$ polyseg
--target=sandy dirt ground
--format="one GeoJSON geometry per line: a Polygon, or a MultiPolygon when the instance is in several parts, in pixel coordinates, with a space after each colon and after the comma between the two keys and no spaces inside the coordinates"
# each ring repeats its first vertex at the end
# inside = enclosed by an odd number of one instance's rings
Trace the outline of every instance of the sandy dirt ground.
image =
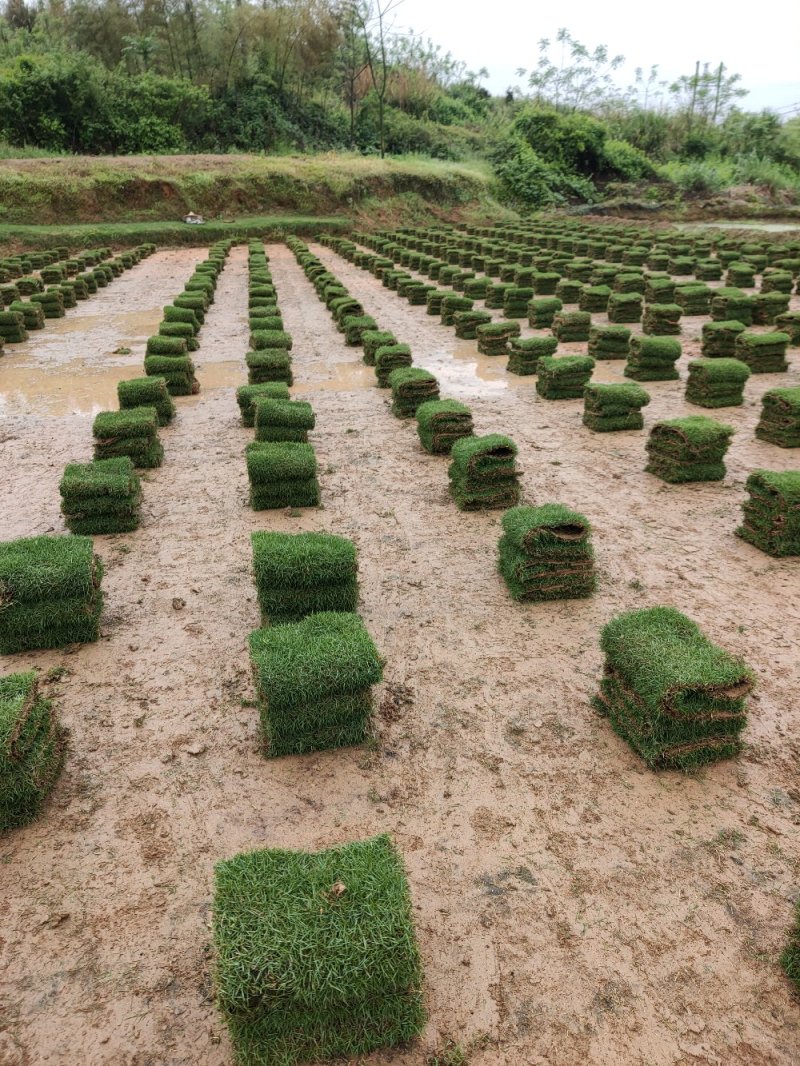
{"type": "MultiPolygon", "coordinates": [[[[438,373],[445,393],[472,404],[477,432],[506,431],[518,442],[527,502],[561,501],[587,514],[594,526],[600,585],[593,600],[519,606],[510,599],[495,569],[500,512],[460,514],[447,495],[447,460],[423,454],[412,423],[396,421],[357,349],[347,349],[287,248],[268,246],[282,311],[294,339],[295,390],[314,404],[323,507],[297,516],[249,510],[243,450],[253,431],[240,427],[233,389],[247,377],[246,251],[232,251],[196,353],[202,393],[179,401],[179,417],[163,433],[165,464],[146,475],[143,524],[135,534],[95,540],[107,568],[101,641],[78,649],[3,657],[3,671],[40,667],[71,734],[65,770],[40,821],[0,839],[0,1065],[227,1066],[233,1057],[213,1000],[209,922],[214,862],[243,850],[272,846],[315,849],[388,830],[405,856],[425,970],[429,1026],[416,1045],[363,1059],[370,1066],[427,1066],[450,1039],[466,1049],[471,1066],[675,1065],[780,1066],[800,1062],[800,1006],[777,964],[800,886],[797,669],[800,623],[798,562],[773,560],[734,537],[747,474],[753,467],[796,468],[798,455],[754,440],[760,394],[773,384],[800,381],[797,351],[789,374],[751,378],[745,406],[722,413],[736,428],[724,484],[667,486],[643,472],[645,433],[592,434],[580,425],[581,403],[539,400],[532,381],[504,374],[504,359],[489,359],[332,252],[314,248],[381,324],[412,345],[416,362],[438,373]],[[248,534],[260,529],[334,531],[359,545],[363,617],[386,660],[386,680],[376,694],[376,740],[367,747],[272,761],[260,755],[245,638],[258,622],[248,534]],[[691,775],[650,772],[589,706],[601,668],[599,628],[621,610],[670,603],[698,621],[712,638],[749,661],[759,678],[742,758],[691,775]]],[[[57,486],[65,461],[91,458],[91,414],[114,404],[115,381],[140,372],[145,339],[203,251],[186,249],[158,253],[0,361],[0,539],[62,530],[57,486]]],[[[690,412],[677,382],[653,384],[646,422],[690,412]]],[[[601,380],[621,380],[621,363],[600,366],[601,380]]]]}

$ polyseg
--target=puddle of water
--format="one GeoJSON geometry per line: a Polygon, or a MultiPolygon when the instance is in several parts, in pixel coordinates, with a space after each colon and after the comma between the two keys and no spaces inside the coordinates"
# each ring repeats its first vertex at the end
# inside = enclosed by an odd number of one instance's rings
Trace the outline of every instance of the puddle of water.
{"type": "Polygon", "coordinates": [[[116,387],[119,380],[144,374],[140,364],[103,367],[71,364],[66,368],[51,369],[31,368],[25,365],[8,366],[4,360],[0,376],[0,411],[48,416],[83,415],[93,416],[102,410],[116,410],[118,406],[116,387]]]}
{"type": "Polygon", "coordinates": [[[749,229],[770,232],[788,232],[800,230],[800,223],[763,222],[758,220],[748,221],[738,220],[740,221],[722,221],[695,223],[679,223],[676,228],[683,230],[690,230],[711,228],[732,229],[749,229]]]}

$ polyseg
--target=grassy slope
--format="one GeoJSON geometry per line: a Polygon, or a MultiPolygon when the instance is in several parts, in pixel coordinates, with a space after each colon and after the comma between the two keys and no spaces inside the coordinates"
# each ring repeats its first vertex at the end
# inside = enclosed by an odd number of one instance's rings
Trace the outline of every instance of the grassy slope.
{"type": "MultiPolygon", "coordinates": [[[[298,228],[313,218],[355,223],[406,221],[435,218],[500,217],[508,213],[492,200],[489,170],[477,164],[456,164],[424,159],[379,160],[341,153],[311,156],[269,157],[241,155],[208,156],[68,157],[0,160],[0,240],[21,236],[18,226],[122,223],[121,236],[131,223],[173,223],[191,209],[216,222],[241,225],[248,216],[254,225],[298,228]]],[[[144,227],[138,230],[138,240],[148,235],[144,227]]]]}

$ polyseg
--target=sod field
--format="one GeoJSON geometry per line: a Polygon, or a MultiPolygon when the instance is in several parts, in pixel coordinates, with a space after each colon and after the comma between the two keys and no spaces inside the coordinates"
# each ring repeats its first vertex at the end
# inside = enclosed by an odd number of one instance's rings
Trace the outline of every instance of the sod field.
{"type": "Polygon", "coordinates": [[[148,215],[125,234],[109,208],[107,229],[19,228],[0,250],[0,829],[4,959],[0,1062],[276,1066],[339,1061],[368,1066],[676,1066],[695,1061],[792,1066],[799,1044],[797,895],[800,890],[797,663],[800,640],[800,243],[795,236],[555,214],[522,220],[480,211],[469,175],[470,212],[414,220],[318,218],[279,228],[253,217],[174,236],[148,215]]]}

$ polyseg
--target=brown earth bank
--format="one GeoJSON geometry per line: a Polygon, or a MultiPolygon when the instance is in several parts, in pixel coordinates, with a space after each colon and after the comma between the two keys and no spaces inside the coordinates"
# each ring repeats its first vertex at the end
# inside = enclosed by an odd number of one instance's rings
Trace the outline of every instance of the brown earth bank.
{"type": "MultiPolygon", "coordinates": [[[[495,569],[500,512],[459,514],[447,493],[447,460],[422,453],[412,424],[395,419],[357,349],[347,348],[286,247],[268,250],[284,319],[294,338],[295,391],[314,405],[323,508],[295,514],[249,510],[243,451],[253,432],[240,427],[233,389],[244,380],[247,343],[246,250],[233,249],[199,340],[200,395],[179,401],[179,418],[162,432],[166,463],[145,476],[144,521],[136,533],[94,541],[107,567],[101,640],[78,649],[2,657],[3,671],[40,668],[71,732],[67,764],[40,821],[0,839],[0,1062],[5,1066],[226,1066],[233,1056],[213,1001],[209,923],[214,862],[263,846],[315,849],[388,831],[406,859],[425,974],[429,1025],[418,1044],[365,1057],[364,1066],[424,1066],[451,1039],[466,1049],[472,1066],[679,1066],[788,1066],[799,1061],[800,1007],[778,965],[800,883],[797,675],[800,617],[797,560],[773,560],[734,537],[747,475],[753,468],[793,469],[798,456],[754,439],[760,395],[775,384],[800,383],[797,353],[789,373],[751,378],[745,406],[717,413],[736,428],[724,484],[668,486],[643,472],[645,433],[592,434],[580,425],[580,401],[541,401],[531,380],[506,375],[503,359],[490,359],[332,252],[313,247],[381,324],[412,345],[415,361],[439,375],[443,393],[471,404],[477,432],[506,431],[518,444],[527,502],[563,501],[592,521],[600,584],[593,600],[527,605],[513,603],[495,569]],[[386,661],[385,681],[376,692],[376,741],[365,747],[267,762],[260,752],[245,638],[258,621],[248,534],[258,529],[331,531],[354,539],[359,551],[362,615],[386,661]],[[687,612],[716,641],[747,660],[759,676],[743,756],[692,775],[650,772],[589,706],[602,667],[599,628],[620,611],[663,603],[687,612]]],[[[204,249],[159,252],[0,361],[0,539],[62,530],[57,487],[65,461],[90,459],[92,413],[114,405],[116,380],[140,374],[145,340],[204,249]]],[[[676,382],[651,384],[646,421],[694,412],[676,382]]],[[[700,319],[688,319],[682,368],[698,348],[700,319]]],[[[599,380],[621,381],[621,363],[598,364],[599,380]]]]}

